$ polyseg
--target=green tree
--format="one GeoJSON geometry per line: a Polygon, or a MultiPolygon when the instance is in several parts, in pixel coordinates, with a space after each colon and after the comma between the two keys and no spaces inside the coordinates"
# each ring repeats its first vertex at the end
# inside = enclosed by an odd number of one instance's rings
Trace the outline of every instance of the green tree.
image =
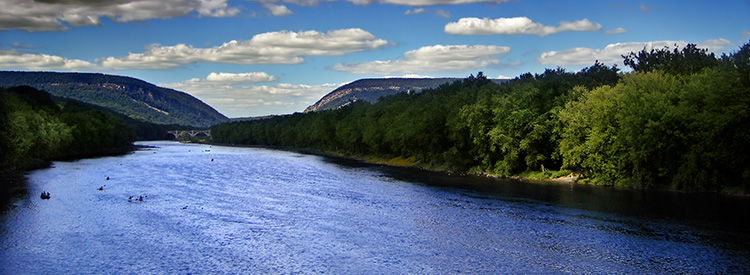
{"type": "Polygon", "coordinates": [[[647,52],[645,48],[637,53],[632,52],[627,55],[623,55],[625,65],[630,67],[636,72],[648,72],[660,70],[670,74],[688,74],[697,73],[706,68],[717,67],[719,63],[716,57],[706,49],[700,49],[694,44],[690,43],[681,49],[676,45],[672,51],[668,46],[661,49],[652,49],[647,52]]]}

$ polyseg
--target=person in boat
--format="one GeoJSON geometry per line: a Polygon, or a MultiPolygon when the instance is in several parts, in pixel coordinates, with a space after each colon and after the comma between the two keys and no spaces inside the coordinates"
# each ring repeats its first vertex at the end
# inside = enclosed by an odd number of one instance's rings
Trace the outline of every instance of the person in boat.
{"type": "Polygon", "coordinates": [[[48,199],[50,198],[50,194],[49,192],[45,192],[43,191],[40,196],[41,199],[48,199]]]}

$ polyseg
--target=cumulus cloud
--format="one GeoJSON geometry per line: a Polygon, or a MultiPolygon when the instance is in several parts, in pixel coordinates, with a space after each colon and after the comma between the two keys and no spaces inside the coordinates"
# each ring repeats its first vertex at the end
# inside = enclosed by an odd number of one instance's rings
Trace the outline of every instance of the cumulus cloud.
{"type": "Polygon", "coordinates": [[[619,34],[626,33],[627,31],[627,30],[621,27],[620,27],[613,29],[604,31],[605,34],[619,34]]]}
{"type": "MultiPolygon", "coordinates": [[[[18,29],[31,32],[42,31],[66,31],[70,25],[74,27],[101,25],[101,17],[106,17],[116,22],[128,22],[155,19],[166,19],[191,15],[195,15],[203,17],[232,17],[240,14],[240,9],[229,5],[229,0],[112,0],[108,1],[94,0],[4,0],[0,2],[0,30],[18,29]]],[[[504,3],[512,0],[340,0],[360,5],[379,4],[386,4],[419,7],[441,5],[454,5],[476,3],[504,3]]],[[[273,16],[283,16],[293,14],[285,5],[275,4],[280,2],[303,6],[312,6],[322,2],[333,1],[337,0],[249,0],[262,4],[273,16]]]]}
{"type": "MultiPolygon", "coordinates": [[[[342,84],[334,84],[312,85],[281,83],[273,85],[238,85],[240,82],[210,81],[211,75],[217,75],[219,79],[230,79],[239,74],[213,73],[202,79],[195,79],[174,83],[164,83],[158,85],[183,91],[196,97],[207,103],[229,117],[261,116],[271,114],[285,114],[300,112],[337,87],[342,84]],[[233,77],[221,77],[221,75],[231,76],[233,77]]],[[[268,78],[269,77],[276,81],[275,77],[269,76],[265,73],[248,73],[268,78]]]]}
{"type": "Polygon", "coordinates": [[[269,3],[265,3],[264,6],[273,16],[284,16],[293,14],[293,12],[283,5],[277,5],[269,3]]]}
{"type": "Polygon", "coordinates": [[[245,64],[298,64],[304,61],[303,56],[333,56],[368,50],[372,50],[385,46],[388,42],[378,38],[366,31],[357,28],[330,31],[326,33],[313,31],[292,32],[288,31],[261,33],[249,40],[243,41],[232,40],[214,48],[196,48],[190,45],[180,44],[173,46],[150,45],[144,53],[131,53],[123,57],[109,57],[98,60],[104,68],[117,69],[167,69],[198,62],[245,64]]]}
{"type": "MultiPolygon", "coordinates": [[[[631,42],[610,44],[601,49],[584,48],[584,47],[573,48],[561,51],[550,51],[542,53],[535,61],[540,64],[560,66],[575,65],[591,65],[597,60],[606,64],[622,64],[622,55],[626,55],[631,52],[638,52],[644,49],[659,49],[665,47],[673,48],[675,44],[679,47],[683,47],[689,43],[685,41],[653,41],[651,42],[631,42]]],[[[706,48],[710,51],[715,52],[722,51],[725,47],[735,45],[726,39],[712,39],[694,43],[700,48],[706,48]]]]}
{"type": "Polygon", "coordinates": [[[750,36],[750,30],[743,30],[741,33],[742,36],[750,36]]]}
{"type": "MultiPolygon", "coordinates": [[[[718,39],[710,39],[706,40],[696,43],[696,45],[700,48],[707,48],[709,51],[714,52],[721,52],[725,51],[727,47],[733,46],[737,46],[735,44],[728,40],[726,39],[720,38],[718,39]]],[[[683,44],[682,40],[678,45],[684,46],[684,45],[688,43],[683,44]]]]}
{"type": "Polygon", "coordinates": [[[75,71],[90,70],[98,68],[95,64],[86,61],[75,59],[69,59],[57,56],[43,54],[22,52],[11,50],[0,50],[0,69],[36,70],[56,70],[75,71]]]}
{"type": "Polygon", "coordinates": [[[218,73],[212,72],[204,78],[195,78],[185,81],[185,84],[216,84],[227,85],[250,84],[269,82],[273,82],[277,80],[277,78],[268,74],[264,72],[235,73],[224,73],[222,72],[218,73]]]}
{"type": "Polygon", "coordinates": [[[227,17],[239,15],[240,10],[227,4],[227,0],[124,0],[102,1],[68,0],[47,0],[43,1],[29,0],[5,0],[0,2],[0,30],[20,29],[31,32],[38,31],[62,31],[67,29],[66,24],[73,27],[100,25],[100,17],[107,17],[116,22],[127,22],[154,19],[165,19],[184,16],[191,14],[208,17],[227,17]]]}
{"type": "Polygon", "coordinates": [[[549,26],[534,22],[530,19],[526,17],[498,18],[494,19],[469,17],[460,19],[456,22],[451,22],[444,26],[444,32],[457,35],[480,35],[503,34],[524,34],[544,36],[565,31],[599,31],[602,27],[600,24],[591,22],[585,18],[580,20],[571,22],[567,21],[560,22],[558,26],[549,26]]]}
{"type": "Polygon", "coordinates": [[[429,72],[475,70],[501,62],[493,56],[506,54],[510,51],[509,47],[477,45],[435,45],[424,47],[404,53],[402,59],[382,61],[376,61],[361,63],[340,63],[331,67],[332,70],[343,71],[358,74],[373,74],[382,75],[405,74],[415,74],[429,72]]]}

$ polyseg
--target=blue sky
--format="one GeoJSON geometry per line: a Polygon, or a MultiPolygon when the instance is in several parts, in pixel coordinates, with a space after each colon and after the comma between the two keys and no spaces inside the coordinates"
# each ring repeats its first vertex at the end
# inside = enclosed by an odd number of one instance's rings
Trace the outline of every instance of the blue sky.
{"type": "Polygon", "coordinates": [[[717,53],[732,52],[750,39],[750,1],[602,1],[458,0],[247,0],[0,0],[0,70],[94,72],[129,76],[189,93],[204,101],[229,117],[240,117],[299,112],[340,85],[362,78],[393,77],[463,77],[482,71],[490,78],[514,77],[525,72],[540,73],[546,68],[562,67],[573,72],[598,61],[624,68],[619,55],[649,47],[693,43],[717,53]]]}

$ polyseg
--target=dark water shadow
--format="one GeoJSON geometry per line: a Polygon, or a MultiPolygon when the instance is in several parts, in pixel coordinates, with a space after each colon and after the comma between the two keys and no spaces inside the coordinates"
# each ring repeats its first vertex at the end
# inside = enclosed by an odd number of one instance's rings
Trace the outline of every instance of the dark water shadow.
{"type": "Polygon", "coordinates": [[[691,224],[707,230],[717,230],[725,232],[732,232],[747,236],[747,246],[750,247],[750,197],[725,195],[712,193],[690,193],[655,190],[648,190],[579,184],[525,181],[512,179],[500,179],[469,175],[459,175],[443,172],[429,171],[417,168],[376,165],[340,158],[326,158],[327,162],[344,167],[374,169],[393,179],[464,193],[464,195],[481,199],[495,199],[528,203],[535,203],[650,220],[659,219],[691,224]]]}
{"type": "Polygon", "coordinates": [[[3,170],[0,170],[0,216],[4,216],[7,212],[15,207],[15,202],[20,199],[28,195],[28,184],[24,172],[3,170]]]}

